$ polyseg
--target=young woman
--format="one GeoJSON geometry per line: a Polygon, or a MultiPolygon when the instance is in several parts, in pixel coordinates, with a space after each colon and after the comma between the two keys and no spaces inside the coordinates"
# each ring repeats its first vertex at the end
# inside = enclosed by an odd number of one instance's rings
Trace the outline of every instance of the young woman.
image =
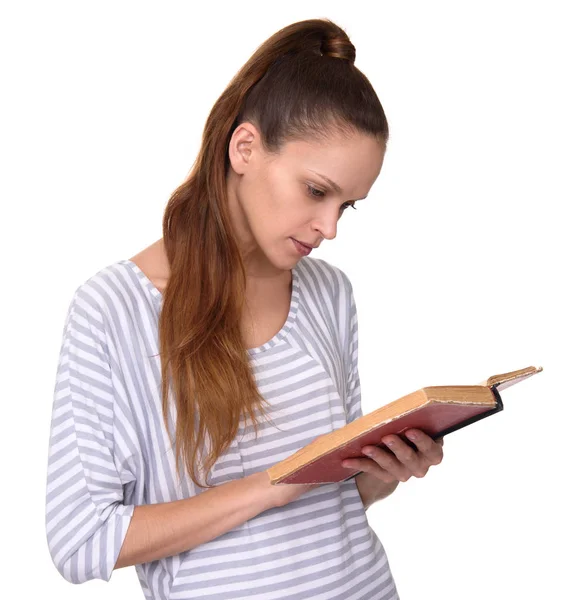
{"type": "Polygon", "coordinates": [[[55,566],[68,581],[78,583],[97,578],[109,581],[114,569],[134,564],[146,598],[154,600],[214,598],[386,600],[399,598],[385,552],[364,511],[412,476],[421,477],[442,459],[442,445],[417,430],[416,451],[396,436],[388,436],[371,457],[349,461],[362,473],[338,484],[271,486],[266,470],[318,437],[361,417],[357,316],[350,281],[341,269],[308,255],[311,249],[335,237],[338,219],[367,196],[382,167],[388,136],[387,118],[369,80],[354,66],[355,50],[343,29],[328,20],[307,20],[283,28],[259,47],[216,102],[207,120],[200,153],[188,179],[172,194],[163,218],[163,238],[132,257],[107,266],[78,287],[69,306],[60,356],[51,427],[46,506],[47,539],[55,566]]]}

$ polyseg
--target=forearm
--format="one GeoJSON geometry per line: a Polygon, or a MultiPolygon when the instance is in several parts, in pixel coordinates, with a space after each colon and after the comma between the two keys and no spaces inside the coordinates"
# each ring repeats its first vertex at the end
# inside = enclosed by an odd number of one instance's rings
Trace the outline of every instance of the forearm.
{"type": "Polygon", "coordinates": [[[191,498],[170,502],[136,506],[118,558],[114,568],[118,568],[152,561],[177,554],[214,539],[266,510],[275,507],[274,492],[267,475],[263,472],[217,486],[191,498]]]}
{"type": "Polygon", "coordinates": [[[360,472],[355,478],[360,496],[366,511],[373,503],[374,503],[385,498],[394,492],[400,482],[398,480],[388,483],[382,481],[366,472],[360,472]]]}

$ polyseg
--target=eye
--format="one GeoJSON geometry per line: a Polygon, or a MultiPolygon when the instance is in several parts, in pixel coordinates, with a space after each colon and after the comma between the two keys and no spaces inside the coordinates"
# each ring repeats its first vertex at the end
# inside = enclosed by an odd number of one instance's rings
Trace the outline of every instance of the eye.
{"type": "Polygon", "coordinates": [[[308,184],[305,185],[307,186],[309,193],[309,195],[316,198],[321,198],[325,196],[325,192],[322,191],[315,188],[308,184]],[[317,195],[320,194],[322,195],[317,195]]]}
{"type": "MultiPolygon", "coordinates": [[[[313,187],[312,185],[306,184],[310,196],[314,198],[323,198],[326,194],[326,192],[313,187]]],[[[347,202],[342,205],[340,209],[341,215],[348,206],[356,210],[355,201],[350,201],[352,202],[347,202]]]]}

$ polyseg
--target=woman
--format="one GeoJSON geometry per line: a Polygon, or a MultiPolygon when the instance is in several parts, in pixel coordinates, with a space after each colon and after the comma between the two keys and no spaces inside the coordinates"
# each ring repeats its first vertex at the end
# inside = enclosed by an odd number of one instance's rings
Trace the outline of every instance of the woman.
{"type": "Polygon", "coordinates": [[[339,216],[367,196],[382,167],[388,136],[387,118],[368,79],[354,66],[355,50],[343,29],[329,20],[307,20],[282,29],[261,45],[219,98],[208,117],[199,156],[189,177],[173,194],[164,213],[163,238],[128,260],[124,259],[99,271],[75,290],[65,323],[53,409],[47,489],[47,534],[51,556],[61,575],[74,584],[97,578],[109,581],[114,569],[134,564],[147,599],[239,598],[280,598],[397,599],[398,595],[384,549],[367,522],[365,510],[411,476],[421,477],[442,458],[442,445],[417,430],[417,453],[395,435],[384,440],[392,450],[376,448],[372,456],[349,462],[363,473],[337,484],[271,486],[266,470],[318,437],[362,416],[357,361],[357,316],[350,281],[340,269],[308,255],[311,248],[335,237],[339,216]]]}

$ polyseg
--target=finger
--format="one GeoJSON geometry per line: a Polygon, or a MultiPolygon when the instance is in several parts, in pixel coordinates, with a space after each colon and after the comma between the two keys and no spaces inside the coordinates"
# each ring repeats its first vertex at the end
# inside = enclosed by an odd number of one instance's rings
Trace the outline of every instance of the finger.
{"type": "Polygon", "coordinates": [[[420,430],[414,429],[410,429],[405,433],[406,437],[412,441],[417,446],[422,458],[426,461],[428,465],[439,465],[443,458],[443,448],[442,450],[443,439],[441,444],[420,430]]]}
{"type": "Polygon", "coordinates": [[[397,435],[389,435],[382,440],[405,468],[417,477],[423,477],[427,473],[428,465],[424,456],[419,452],[415,450],[397,435]]]}
{"type": "Polygon", "coordinates": [[[372,458],[379,463],[382,468],[389,470],[396,475],[399,481],[407,481],[413,473],[416,476],[423,476],[425,468],[419,460],[417,452],[399,438],[393,439],[397,436],[387,436],[382,440],[389,446],[389,450],[377,447],[363,447],[363,453],[369,449],[373,451],[372,458]]]}
{"type": "Polygon", "coordinates": [[[383,460],[384,466],[381,466],[378,461],[382,459],[381,454],[389,455],[380,448],[374,448],[372,453],[376,456],[376,460],[374,457],[369,458],[349,459],[342,462],[342,466],[357,469],[366,472],[387,483],[397,481],[406,481],[410,478],[411,474],[406,472],[398,462],[395,457],[389,457],[393,460],[383,460]]]}

